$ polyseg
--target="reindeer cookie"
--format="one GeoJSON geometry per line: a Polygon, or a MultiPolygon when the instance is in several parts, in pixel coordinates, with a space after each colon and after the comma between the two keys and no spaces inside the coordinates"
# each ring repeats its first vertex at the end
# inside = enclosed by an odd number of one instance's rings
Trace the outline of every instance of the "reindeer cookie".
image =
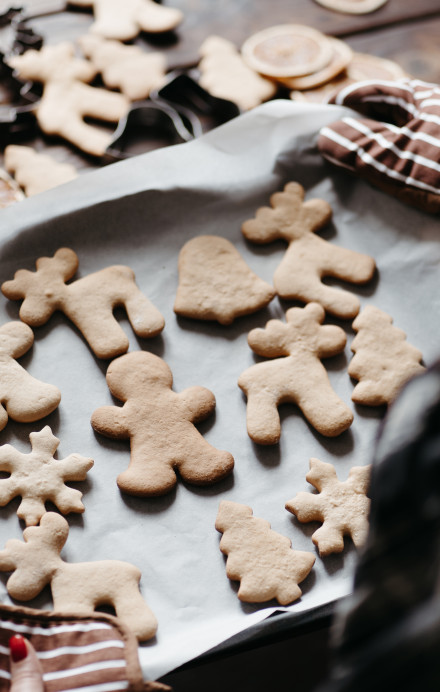
{"type": "Polygon", "coordinates": [[[12,321],[0,326],[0,431],[6,426],[9,417],[18,422],[27,423],[36,421],[50,414],[58,405],[61,399],[61,394],[57,387],[37,380],[18,364],[15,359],[25,354],[32,346],[34,339],[32,329],[24,323],[17,321],[12,321]]]}
{"type": "Polygon", "coordinates": [[[24,80],[33,80],[44,84],[43,94],[35,109],[36,117],[39,125],[46,134],[60,136],[91,155],[100,156],[104,153],[112,138],[112,134],[85,122],[86,117],[117,123],[128,111],[129,101],[123,94],[111,92],[105,89],[92,87],[88,83],[96,76],[97,70],[90,62],[75,57],[73,44],[65,42],[52,46],[45,46],[40,51],[28,50],[24,54],[11,57],[8,61],[15,70],[18,77],[24,80]]]}
{"type": "Polygon", "coordinates": [[[44,514],[39,525],[26,528],[23,533],[24,542],[17,539],[10,539],[0,553],[0,571],[13,573],[7,581],[7,589],[12,598],[22,601],[28,601],[36,597],[46,585],[50,583],[54,610],[65,614],[82,615],[90,614],[101,605],[110,605],[114,607],[117,616],[130,628],[141,642],[150,639],[156,634],[157,620],[145,602],[139,590],[139,584],[141,576],[139,569],[130,563],[114,560],[79,563],[67,563],[59,556],[69,534],[69,525],[61,515],[51,512],[44,514]]]}
{"type": "Polygon", "coordinates": [[[289,247],[281,263],[274,274],[274,286],[279,296],[286,299],[296,299],[306,302],[317,301],[330,313],[343,319],[349,319],[356,316],[361,306],[357,297],[347,291],[328,286],[321,281],[325,277],[332,277],[356,284],[364,284],[372,278],[375,270],[375,262],[370,256],[332,245],[314,233],[330,221],[332,214],[331,206],[323,200],[314,199],[304,202],[304,189],[297,182],[290,182],[285,186],[284,191],[273,194],[270,199],[271,207],[263,207],[257,210],[255,218],[245,221],[242,226],[242,231],[247,239],[260,244],[268,243],[280,238],[289,241],[289,247]]]}
{"type": "Polygon", "coordinates": [[[178,394],[171,390],[173,380],[171,370],[161,358],[144,351],[129,353],[113,361],[108,368],[106,379],[111,393],[125,403],[122,407],[110,406],[101,407],[94,411],[91,422],[94,429],[107,437],[130,440],[131,454],[129,468],[119,475],[117,481],[119,488],[129,494],[143,497],[162,495],[171,490],[176,484],[176,468],[183,480],[194,485],[208,485],[221,479],[231,472],[235,461],[229,452],[215,449],[201,435],[194,424],[207,418],[215,409],[215,397],[207,388],[194,386],[178,394]]]}
{"type": "Polygon", "coordinates": [[[136,285],[134,273],[130,268],[122,265],[111,266],[66,285],[66,281],[73,277],[78,267],[78,258],[75,252],[68,248],[60,248],[52,258],[44,257],[38,259],[36,263],[37,272],[33,272],[23,269],[16,272],[14,279],[3,283],[1,290],[6,297],[14,300],[24,299],[19,312],[21,319],[30,326],[36,327],[45,324],[56,310],[63,312],[78,328],[98,358],[109,359],[127,351],[129,344],[128,339],[113,315],[114,308],[124,306],[133,329],[139,337],[148,338],[156,335],[165,327],[162,315],[142,293],[136,285]]]}
{"type": "Polygon", "coordinates": [[[182,12],[178,9],[157,4],[154,0],[108,0],[69,0],[69,4],[79,7],[93,7],[94,11],[95,21],[91,28],[92,32],[109,39],[116,39],[122,41],[130,40],[136,37],[140,31],[152,33],[161,33],[175,29],[181,22],[183,18],[182,12]]]}
{"type": "Polygon", "coordinates": [[[24,454],[8,444],[0,447],[0,471],[10,473],[9,478],[0,479],[0,506],[4,506],[15,497],[23,498],[17,510],[18,517],[25,520],[26,525],[36,525],[46,511],[44,503],[50,499],[63,514],[71,512],[84,513],[84,507],[81,501],[82,494],[79,490],[65,486],[65,481],[78,481],[85,480],[87,472],[93,465],[93,460],[73,453],[64,459],[55,459],[54,455],[60,441],[52,434],[51,427],[47,426],[39,432],[30,433],[31,454],[24,454]]]}
{"type": "Polygon", "coordinates": [[[346,342],[345,332],[336,325],[322,325],[325,315],[323,307],[316,303],[311,303],[302,308],[290,308],[286,314],[287,324],[275,319],[269,321],[264,329],[253,329],[248,336],[248,343],[256,354],[275,359],[255,364],[241,374],[238,383],[247,396],[247,427],[249,436],[258,444],[274,444],[279,441],[281,430],[278,405],[287,402],[297,404],[310,424],[322,435],[333,437],[342,433],[351,425],[353,418],[352,412],[333,390],[326,371],[319,359],[342,353],[346,342]]]}

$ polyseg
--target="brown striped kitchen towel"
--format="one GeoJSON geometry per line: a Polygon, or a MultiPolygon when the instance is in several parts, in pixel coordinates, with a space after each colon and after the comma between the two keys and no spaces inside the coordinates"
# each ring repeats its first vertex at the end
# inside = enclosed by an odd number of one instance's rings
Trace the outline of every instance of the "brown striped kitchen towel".
{"type": "Polygon", "coordinates": [[[397,81],[363,81],[348,85],[332,96],[331,102],[349,107],[367,117],[361,118],[348,116],[321,129],[317,146],[327,160],[356,174],[403,201],[433,213],[440,212],[440,86],[416,80],[405,79],[397,81]]]}
{"type": "Polygon", "coordinates": [[[9,659],[9,640],[12,635],[19,634],[30,640],[36,651],[43,670],[43,678],[46,692],[111,692],[123,690],[130,692],[149,692],[170,690],[168,686],[152,682],[144,682],[138,658],[138,643],[136,638],[117,618],[103,614],[93,614],[89,616],[70,616],[51,612],[0,605],[0,692],[6,692],[10,686],[9,659]]]}

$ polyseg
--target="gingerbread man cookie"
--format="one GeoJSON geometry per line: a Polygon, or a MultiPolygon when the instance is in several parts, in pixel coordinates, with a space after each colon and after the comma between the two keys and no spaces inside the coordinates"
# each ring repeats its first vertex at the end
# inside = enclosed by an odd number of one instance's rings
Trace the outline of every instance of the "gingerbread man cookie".
{"type": "Polygon", "coordinates": [[[202,320],[216,320],[222,324],[230,324],[236,317],[252,313],[267,305],[275,295],[273,288],[254,273],[248,266],[236,248],[227,239],[217,236],[199,236],[188,241],[181,250],[179,256],[179,283],[174,308],[177,314],[202,320]]]}
{"type": "Polygon", "coordinates": [[[21,319],[26,323],[35,327],[45,324],[56,310],[63,312],[79,329],[98,358],[112,358],[128,350],[129,343],[127,337],[113,315],[114,308],[124,306],[134,330],[139,337],[146,338],[155,336],[165,327],[162,315],[142,293],[136,285],[134,273],[130,268],[122,265],[111,266],[89,275],[67,285],[65,282],[73,277],[78,267],[78,258],[75,252],[68,248],[60,248],[52,258],[44,257],[36,261],[37,272],[33,272],[23,269],[16,272],[14,279],[3,283],[1,290],[6,297],[14,300],[24,299],[19,312],[21,319]]]}
{"type": "Polygon", "coordinates": [[[93,8],[95,20],[91,27],[90,31],[109,39],[116,39],[122,41],[130,40],[136,37],[140,31],[152,33],[160,33],[173,30],[183,21],[183,13],[178,9],[157,4],[154,0],[108,0],[69,0],[69,4],[79,7],[93,8]]]}
{"type": "Polygon", "coordinates": [[[35,109],[36,117],[40,127],[46,134],[57,135],[64,138],[82,150],[94,156],[101,156],[109,145],[113,135],[84,121],[88,117],[108,122],[117,123],[128,111],[129,101],[123,94],[111,92],[105,89],[92,87],[88,83],[96,76],[97,70],[90,62],[75,57],[74,45],[66,42],[51,46],[43,47],[40,51],[28,50],[24,54],[11,57],[8,61],[15,70],[18,77],[24,80],[33,80],[44,84],[43,94],[35,109]]]}
{"type": "Polygon", "coordinates": [[[33,377],[14,360],[25,354],[32,346],[34,339],[32,329],[24,323],[17,321],[12,321],[0,326],[0,431],[6,426],[9,417],[16,421],[24,423],[33,422],[50,414],[58,405],[61,399],[61,394],[56,386],[39,381],[33,377]]]}
{"type": "Polygon", "coordinates": [[[60,441],[52,434],[51,427],[47,426],[39,432],[30,433],[31,454],[24,454],[8,444],[0,447],[0,471],[10,473],[9,478],[0,479],[0,506],[4,506],[17,496],[22,499],[17,511],[18,518],[24,519],[26,525],[36,525],[46,511],[45,502],[51,500],[64,515],[70,512],[84,513],[84,507],[81,501],[82,494],[79,490],[65,486],[65,481],[78,481],[85,480],[87,472],[93,465],[93,460],[76,454],[71,454],[67,458],[58,460],[53,457],[60,441]]]}
{"type": "Polygon", "coordinates": [[[221,501],[215,525],[217,530],[223,534],[220,544],[221,551],[228,556],[226,564],[227,577],[232,580],[241,581],[237,597],[242,601],[252,603],[260,603],[276,598],[281,605],[286,605],[298,599],[302,593],[298,585],[307,577],[315,562],[315,556],[309,552],[292,550],[291,540],[272,530],[268,521],[254,517],[251,507],[230,501],[221,501]]]}
{"type": "Polygon", "coordinates": [[[320,521],[323,525],[312,534],[312,541],[317,547],[321,556],[342,552],[344,548],[344,535],[351,537],[356,547],[362,546],[365,541],[368,529],[368,520],[370,501],[367,495],[371,470],[371,466],[351,467],[347,481],[342,482],[338,480],[334,466],[312,457],[310,461],[310,470],[306,476],[306,480],[316,488],[319,494],[300,492],[291,500],[286,503],[286,509],[294,514],[300,522],[320,521]]]}
{"type": "Polygon", "coordinates": [[[349,364],[348,372],[351,377],[359,381],[352,392],[352,399],[355,403],[373,406],[377,406],[391,403],[396,397],[403,385],[412,377],[424,373],[425,367],[421,364],[422,356],[421,351],[407,342],[405,332],[392,325],[393,320],[388,314],[373,306],[367,306],[357,317],[352,325],[357,334],[352,342],[351,349],[355,354],[349,364]]]}
{"type": "Polygon", "coordinates": [[[5,148],[4,155],[5,168],[14,175],[16,181],[23,189],[27,197],[31,196],[70,181],[77,177],[77,170],[71,164],[65,163],[60,163],[50,156],[46,154],[39,153],[31,147],[16,145],[9,145],[5,148]]]}
{"type": "Polygon", "coordinates": [[[331,244],[314,233],[330,221],[332,211],[330,205],[322,199],[312,199],[304,202],[304,189],[297,182],[290,182],[285,186],[284,191],[273,194],[270,199],[271,207],[262,207],[257,210],[255,218],[245,221],[242,226],[242,231],[247,239],[260,244],[268,243],[280,238],[289,241],[289,247],[281,263],[274,274],[274,287],[281,298],[300,300],[306,302],[317,301],[330,313],[343,319],[349,319],[355,317],[361,307],[358,298],[349,292],[326,285],[321,281],[325,277],[332,277],[356,284],[364,284],[373,277],[375,270],[375,261],[369,256],[331,244]]]}
{"type": "Polygon", "coordinates": [[[269,321],[264,329],[253,329],[248,336],[249,345],[257,355],[273,358],[273,360],[255,364],[241,374],[238,383],[247,396],[247,427],[249,436],[258,444],[274,444],[279,441],[281,430],[278,405],[289,402],[297,404],[310,424],[321,434],[331,437],[339,435],[351,425],[353,418],[352,412],[333,390],[326,371],[319,359],[342,353],[346,342],[345,332],[336,325],[322,325],[325,315],[323,307],[316,303],[311,303],[302,308],[290,308],[286,314],[286,323],[275,319],[269,321]]]}
{"type": "Polygon", "coordinates": [[[121,407],[105,406],[94,411],[91,421],[93,428],[105,436],[120,439],[130,439],[131,454],[129,468],[119,475],[117,481],[119,488],[128,494],[147,497],[165,494],[176,485],[176,469],[183,480],[194,485],[208,485],[223,478],[232,471],[234,460],[229,452],[215,449],[201,435],[194,424],[207,418],[215,409],[215,397],[207,388],[197,386],[189,388],[178,394],[172,391],[172,373],[167,364],[156,355],[142,351],[129,353],[113,361],[108,368],[106,379],[111,393],[125,404],[121,407]]]}
{"type": "Polygon", "coordinates": [[[116,560],[111,560],[77,563],[67,563],[59,556],[69,534],[69,525],[61,515],[51,512],[43,515],[40,525],[26,528],[23,534],[24,542],[14,539],[7,541],[5,548],[0,551],[0,571],[13,573],[7,581],[7,589],[12,598],[22,601],[34,599],[46,585],[50,583],[54,610],[79,616],[91,614],[98,606],[105,604],[113,606],[118,617],[130,628],[140,641],[151,639],[156,634],[157,620],[145,602],[139,590],[141,574],[138,568],[129,563],[116,560]]]}

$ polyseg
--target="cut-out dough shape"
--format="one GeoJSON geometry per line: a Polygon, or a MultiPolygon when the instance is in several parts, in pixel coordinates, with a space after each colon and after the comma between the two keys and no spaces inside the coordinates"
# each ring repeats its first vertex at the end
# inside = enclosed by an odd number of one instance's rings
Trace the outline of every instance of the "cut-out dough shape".
{"type": "Polygon", "coordinates": [[[342,353],[346,342],[346,334],[340,327],[333,325],[322,325],[325,315],[324,309],[318,303],[310,303],[304,308],[290,308],[286,314],[286,323],[275,319],[269,321],[264,329],[253,329],[248,336],[248,343],[256,354],[274,359],[269,361],[256,363],[241,374],[238,383],[247,396],[247,427],[250,438],[260,444],[276,444],[282,434],[278,406],[284,403],[295,403],[310,423],[320,434],[331,437],[339,435],[351,425],[353,418],[352,412],[333,390],[326,371],[320,359],[342,353]]]}
{"type": "Polygon", "coordinates": [[[241,582],[237,597],[242,601],[252,603],[261,603],[275,598],[282,605],[286,605],[300,598],[302,592],[298,585],[308,576],[315,562],[315,556],[309,552],[293,550],[290,539],[272,530],[268,521],[253,516],[252,507],[229,501],[221,501],[215,526],[223,535],[220,542],[220,550],[227,555],[226,572],[229,579],[241,582]]]}
{"type": "Polygon", "coordinates": [[[21,201],[26,197],[15,180],[4,169],[0,168],[0,209],[5,208],[19,201],[21,201]]]}
{"type": "Polygon", "coordinates": [[[371,466],[357,467],[351,467],[347,481],[339,482],[334,466],[313,457],[310,461],[310,470],[306,476],[306,480],[316,488],[319,494],[300,492],[291,500],[286,503],[286,509],[294,514],[300,522],[306,523],[313,521],[322,522],[322,526],[313,533],[312,541],[318,548],[320,556],[326,556],[332,553],[342,552],[344,548],[344,535],[350,536],[356,547],[360,547],[365,541],[368,529],[368,520],[370,501],[367,495],[371,470],[371,466]]]}
{"type": "Polygon", "coordinates": [[[59,556],[68,536],[70,526],[62,516],[53,512],[49,512],[43,515],[40,525],[26,528],[23,533],[24,542],[17,539],[10,539],[0,553],[0,572],[14,572],[9,578],[6,585],[11,597],[20,601],[28,601],[36,597],[46,585],[50,583],[54,610],[79,616],[89,614],[102,605],[109,605],[114,607],[117,616],[130,628],[140,641],[151,639],[155,635],[157,628],[157,620],[144,600],[139,590],[141,571],[132,564],[116,560],[108,560],[78,563],[67,563],[59,556]]]}
{"type": "Polygon", "coordinates": [[[88,8],[93,8],[95,20],[90,29],[91,32],[109,39],[114,39],[122,41],[133,39],[142,31],[150,33],[160,33],[173,30],[183,21],[183,13],[178,9],[157,4],[154,0],[68,0],[70,5],[88,8]]]}
{"type": "Polygon", "coordinates": [[[304,202],[304,189],[297,182],[290,182],[285,186],[284,191],[273,194],[270,199],[271,207],[262,207],[257,210],[255,218],[245,221],[242,226],[242,232],[247,239],[256,243],[265,244],[281,238],[288,242],[289,246],[281,263],[274,274],[274,286],[279,296],[286,299],[294,299],[306,302],[316,301],[322,305],[326,311],[343,319],[354,318],[360,309],[359,299],[350,292],[329,286],[322,282],[323,277],[331,277],[357,284],[364,284],[372,278],[375,270],[375,262],[371,257],[348,249],[333,245],[314,233],[329,222],[332,215],[331,207],[325,200],[313,199],[304,202]]]}
{"type": "Polygon", "coordinates": [[[66,163],[60,163],[47,154],[38,153],[31,147],[16,145],[10,145],[5,148],[4,155],[4,161],[6,169],[14,175],[16,181],[23,189],[27,197],[31,196],[60,185],[76,178],[78,174],[76,168],[70,164],[66,163]]]}
{"type": "Polygon", "coordinates": [[[236,317],[252,313],[267,305],[275,295],[274,289],[267,283],[258,277],[248,266],[234,245],[224,238],[216,236],[199,236],[188,241],[181,250],[179,256],[179,283],[174,308],[176,314],[203,320],[216,320],[222,324],[230,324],[236,317]]]}
{"type": "Polygon", "coordinates": [[[34,422],[50,414],[59,405],[61,398],[61,393],[56,386],[42,382],[33,377],[20,365],[14,360],[25,354],[32,347],[34,340],[33,330],[27,325],[18,321],[12,321],[0,326],[0,431],[6,426],[9,417],[15,421],[25,423],[34,422]]]}
{"type": "Polygon", "coordinates": [[[425,371],[425,367],[421,364],[422,356],[421,351],[407,342],[405,332],[393,325],[393,320],[388,314],[373,306],[367,306],[357,317],[353,323],[353,328],[357,333],[350,348],[355,354],[349,364],[348,372],[351,377],[359,381],[352,392],[352,399],[355,403],[373,406],[377,406],[391,403],[396,397],[402,387],[411,377],[419,375],[425,371]]]}
{"type": "Polygon", "coordinates": [[[52,434],[51,427],[47,426],[39,432],[30,433],[30,439],[32,450],[30,454],[24,454],[8,444],[0,447],[0,471],[9,473],[10,477],[0,480],[0,506],[4,506],[17,496],[22,499],[17,511],[18,518],[24,519],[26,525],[36,525],[46,511],[44,502],[51,501],[64,515],[71,512],[84,513],[84,506],[81,501],[82,493],[78,490],[65,485],[66,481],[84,481],[88,471],[93,465],[93,460],[74,453],[63,459],[55,459],[54,455],[60,441],[52,434]]]}
{"type": "Polygon", "coordinates": [[[84,54],[93,64],[100,73],[106,86],[112,89],[118,89],[131,101],[147,98],[152,90],[160,87],[164,81],[166,70],[166,58],[161,52],[147,52],[136,46],[132,45],[128,46],[114,40],[107,40],[95,35],[89,34],[77,39],[84,54]]]}
{"type": "Polygon", "coordinates": [[[124,406],[104,406],[94,411],[91,422],[94,429],[107,437],[119,439],[130,439],[131,454],[129,468],[118,476],[117,483],[121,490],[132,495],[146,497],[166,494],[177,482],[175,468],[184,481],[197,485],[208,485],[220,480],[232,471],[234,460],[229,452],[214,448],[203,438],[194,424],[206,419],[215,409],[215,398],[211,391],[203,387],[193,386],[178,394],[172,391],[172,373],[167,364],[156,355],[143,351],[129,353],[113,361],[108,368],[106,379],[111,393],[118,399],[124,402],[124,406]]]}
{"type": "Polygon", "coordinates": [[[46,257],[39,258],[36,263],[37,272],[22,269],[16,272],[14,279],[3,283],[1,290],[6,297],[15,300],[24,299],[19,312],[22,321],[35,327],[45,324],[56,310],[63,312],[79,329],[98,358],[112,358],[127,351],[129,344],[128,338],[113,315],[114,308],[124,306],[134,331],[141,339],[156,336],[164,327],[163,317],[136,285],[134,273],[130,268],[123,265],[113,265],[68,284],[64,283],[73,277],[78,267],[78,258],[75,252],[68,248],[60,248],[52,258],[46,257]]]}
{"type": "Polygon", "coordinates": [[[122,94],[87,85],[97,74],[96,68],[88,61],[76,58],[73,44],[65,42],[56,45],[43,47],[40,51],[28,50],[22,55],[14,56],[8,59],[9,64],[14,68],[19,78],[44,83],[43,95],[35,108],[36,117],[40,127],[47,134],[60,136],[73,144],[80,149],[94,156],[101,156],[111,142],[112,134],[102,128],[86,123],[84,118],[89,117],[116,124],[127,112],[129,107],[129,100],[122,94]]]}
{"type": "Polygon", "coordinates": [[[199,51],[202,58],[199,64],[200,76],[199,82],[201,86],[214,96],[231,101],[237,105],[243,110],[251,109],[274,96],[277,90],[277,86],[269,80],[259,75],[246,64],[234,45],[225,39],[215,36],[211,36],[204,41],[199,51]]]}
{"type": "Polygon", "coordinates": [[[314,0],[320,5],[328,9],[345,14],[367,14],[375,11],[384,5],[388,0],[314,0]]]}

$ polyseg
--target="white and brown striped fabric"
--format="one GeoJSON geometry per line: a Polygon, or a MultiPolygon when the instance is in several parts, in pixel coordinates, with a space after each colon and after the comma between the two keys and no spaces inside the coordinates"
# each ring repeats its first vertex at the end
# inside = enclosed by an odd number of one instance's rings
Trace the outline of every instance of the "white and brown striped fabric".
{"type": "Polygon", "coordinates": [[[434,213],[440,212],[440,89],[438,85],[408,79],[396,81],[368,81],[358,82],[345,87],[332,97],[331,102],[349,107],[367,117],[361,119],[349,116],[321,129],[317,147],[327,160],[356,174],[404,201],[434,213]]]}
{"type": "Polygon", "coordinates": [[[124,690],[131,692],[147,692],[170,690],[167,686],[152,682],[144,683],[138,657],[137,649],[138,643],[133,634],[114,617],[101,614],[84,617],[68,616],[44,611],[8,606],[0,606],[0,692],[6,692],[10,686],[9,657],[9,638],[15,634],[20,634],[31,641],[36,651],[43,670],[43,678],[46,692],[114,692],[124,690]]]}

